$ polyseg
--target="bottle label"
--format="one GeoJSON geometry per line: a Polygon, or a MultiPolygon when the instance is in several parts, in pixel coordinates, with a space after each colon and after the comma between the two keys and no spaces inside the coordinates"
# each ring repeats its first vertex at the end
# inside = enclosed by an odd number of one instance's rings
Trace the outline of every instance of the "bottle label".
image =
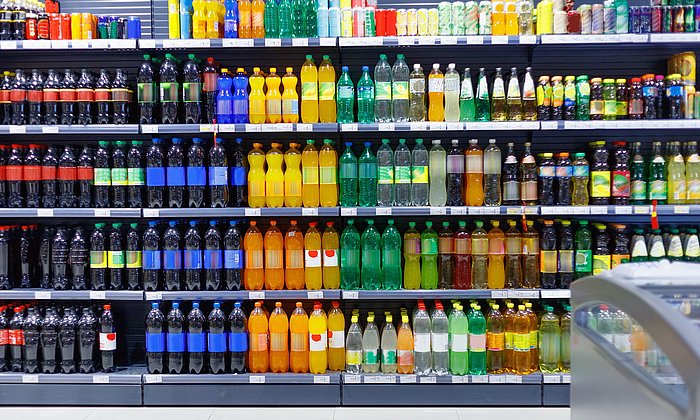
{"type": "Polygon", "coordinates": [[[179,83],[175,82],[162,82],[159,84],[160,92],[160,102],[172,102],[177,103],[179,100],[179,83]]]}
{"type": "Polygon", "coordinates": [[[107,268],[107,251],[90,251],[90,268],[107,268]]]}
{"type": "Polygon", "coordinates": [[[533,201],[537,200],[537,181],[525,181],[520,183],[521,189],[521,197],[523,201],[533,201]]]}
{"type": "Polygon", "coordinates": [[[244,250],[224,250],[224,269],[240,269],[244,268],[243,264],[244,260],[244,250]]]}
{"type": "Polygon", "coordinates": [[[434,239],[421,239],[421,253],[424,255],[437,255],[438,253],[438,242],[437,240],[433,238],[434,239]]]}
{"type": "Polygon", "coordinates": [[[321,250],[309,250],[308,248],[305,252],[305,266],[308,268],[317,267],[321,267],[321,250]]]}
{"type": "Polygon", "coordinates": [[[323,185],[332,185],[336,184],[337,177],[336,168],[335,166],[320,166],[319,169],[319,183],[323,185]]]}
{"type": "Polygon", "coordinates": [[[351,163],[340,163],[340,179],[354,179],[358,178],[358,168],[357,164],[351,163]]]}
{"type": "Polygon", "coordinates": [[[559,107],[563,105],[564,101],[564,89],[562,84],[557,84],[553,86],[552,87],[552,106],[557,107],[559,107]]]}
{"type": "Polygon", "coordinates": [[[340,100],[345,99],[350,100],[354,99],[354,87],[352,86],[339,86],[337,87],[337,91],[338,99],[340,100]]]}
{"type": "Polygon", "coordinates": [[[392,101],[392,87],[391,82],[375,82],[375,101],[384,100],[392,101]]]}
{"type": "Polygon", "coordinates": [[[362,363],[367,364],[377,364],[378,362],[378,353],[379,349],[365,349],[364,348],[363,353],[362,363]]]}
{"type": "Polygon", "coordinates": [[[196,270],[202,269],[202,250],[184,250],[184,268],[191,270],[195,269],[196,270]]]}
{"type": "Polygon", "coordinates": [[[345,348],[345,338],[343,330],[338,330],[334,331],[332,330],[328,330],[328,348],[345,348]]]}
{"type": "Polygon", "coordinates": [[[109,168],[94,168],[94,186],[111,186],[111,172],[109,168]]]}
{"type": "Polygon", "coordinates": [[[186,333],[187,352],[192,353],[197,353],[206,352],[206,333],[202,332],[202,333],[186,333]]]}
{"type": "MultiPolygon", "coordinates": [[[[309,333],[309,351],[326,351],[327,345],[328,347],[327,332],[325,331],[322,333],[309,333]]],[[[375,356],[376,359],[376,353],[375,356]]]]}
{"type": "Polygon", "coordinates": [[[283,251],[280,249],[276,249],[274,250],[265,250],[265,269],[283,269],[283,251]]]}
{"type": "Polygon", "coordinates": [[[576,177],[584,177],[588,178],[589,176],[589,166],[587,165],[576,165],[574,166],[573,167],[573,176],[576,177]]]}
{"type": "Polygon", "coordinates": [[[507,181],[503,183],[503,201],[520,201],[520,186],[518,181],[507,181]]]}
{"type": "Polygon", "coordinates": [[[428,89],[429,93],[444,93],[444,78],[435,77],[433,78],[429,78],[428,85],[428,89]]]}
{"type": "Polygon", "coordinates": [[[536,87],[537,106],[544,107],[551,107],[551,98],[552,92],[551,87],[548,82],[547,84],[538,84],[537,89],[536,87]]]}
{"type": "Polygon", "coordinates": [[[419,238],[408,238],[404,240],[404,253],[408,255],[409,254],[419,255],[421,252],[421,242],[419,238]]]}
{"type": "Polygon", "coordinates": [[[431,344],[433,352],[447,352],[449,349],[449,337],[447,333],[431,333],[431,344]]]}
{"type": "MultiPolygon", "coordinates": [[[[60,90],[58,89],[53,89],[49,88],[43,90],[43,100],[46,102],[59,102],[60,98],[60,90]]],[[[0,102],[3,102],[2,98],[2,94],[0,92],[0,102]]],[[[5,102],[9,102],[9,98],[8,100],[5,102]]]]}
{"type": "Polygon", "coordinates": [[[6,168],[6,179],[10,181],[41,181],[41,167],[37,165],[27,165],[23,166],[17,165],[7,165],[6,168]]]}
{"type": "Polygon", "coordinates": [[[200,96],[202,89],[202,84],[198,82],[183,82],[183,102],[188,103],[197,103],[201,102],[200,96]]]}
{"type": "Polygon", "coordinates": [[[282,111],[283,115],[299,115],[298,99],[283,99],[282,102],[282,111]]]}
{"type": "Polygon", "coordinates": [[[234,186],[245,186],[247,182],[246,177],[246,171],[244,167],[240,166],[236,166],[231,168],[231,172],[232,184],[234,186]]]}
{"type": "Polygon", "coordinates": [[[316,165],[311,167],[302,167],[302,180],[303,184],[319,184],[319,169],[316,165]]]}
{"type": "Polygon", "coordinates": [[[94,179],[94,169],[91,167],[78,167],[77,170],[77,180],[84,181],[82,180],[89,181],[93,181],[94,179]]]}
{"type": "Polygon", "coordinates": [[[59,180],[66,181],[72,181],[77,180],[77,168],[75,167],[71,167],[59,166],[58,169],[57,176],[59,180]]]}
{"type": "Polygon", "coordinates": [[[555,167],[553,166],[540,166],[539,169],[539,176],[542,177],[554,177],[556,173],[555,172],[555,167]]]}
{"type": "Polygon", "coordinates": [[[378,183],[385,185],[390,185],[394,183],[394,171],[392,166],[378,166],[378,183]]]}
{"type": "Polygon", "coordinates": [[[484,173],[483,166],[483,160],[482,156],[478,155],[466,155],[466,173],[484,173]]]}
{"type": "Polygon", "coordinates": [[[510,332],[506,332],[504,333],[505,343],[505,349],[508,350],[513,350],[514,348],[513,342],[514,340],[514,333],[510,332]]]}
{"type": "Polygon", "coordinates": [[[359,169],[359,179],[377,179],[377,165],[374,163],[360,163],[358,167],[359,169]]]}
{"type": "Polygon", "coordinates": [[[167,167],[166,172],[167,186],[186,186],[185,175],[185,167],[167,167]]]}
{"type": "Polygon", "coordinates": [[[537,348],[538,346],[538,330],[531,330],[529,333],[529,346],[531,350],[537,348]]]}
{"type": "Polygon", "coordinates": [[[52,181],[56,180],[57,174],[57,170],[55,166],[42,166],[41,169],[41,174],[42,180],[51,181],[52,181]]]}
{"type": "MultiPolygon", "coordinates": [[[[622,264],[631,262],[630,261],[630,255],[626,254],[615,254],[611,255],[611,269],[613,269],[622,264]]],[[[679,256],[682,257],[682,248],[680,251],[681,255],[679,256]]]]}
{"type": "Polygon", "coordinates": [[[689,179],[686,186],[687,190],[686,192],[688,200],[700,200],[700,180],[694,179],[689,179]]]}
{"type": "Polygon", "coordinates": [[[76,97],[78,102],[93,102],[95,99],[95,93],[93,89],[82,89],[78,88],[80,89],[76,89],[76,97]]]}
{"type": "Polygon", "coordinates": [[[613,344],[619,352],[624,353],[630,353],[631,349],[630,334],[619,333],[615,333],[612,338],[613,340],[613,344]]]}
{"type": "Polygon", "coordinates": [[[179,250],[163,250],[163,269],[168,270],[180,270],[182,267],[182,252],[179,250]]]}
{"type": "Polygon", "coordinates": [[[384,365],[393,365],[397,364],[397,356],[396,351],[395,349],[389,350],[385,349],[381,349],[381,364],[384,365]]]}
{"type": "Polygon", "coordinates": [[[588,273],[592,272],[593,266],[592,250],[576,250],[575,255],[575,272],[579,273],[583,272],[588,273]]]}
{"type": "Polygon", "coordinates": [[[649,255],[650,256],[654,258],[662,258],[666,256],[664,245],[662,241],[663,240],[658,239],[653,242],[650,250],[649,255]]]}
{"type": "Polygon", "coordinates": [[[319,82],[319,100],[331,101],[335,101],[335,82],[319,82]]]}
{"type": "MultiPolygon", "coordinates": [[[[446,169],[448,174],[461,174],[465,172],[465,159],[463,155],[447,155],[447,162],[446,169]]],[[[467,156],[466,160],[468,165],[470,157],[467,156]]],[[[481,159],[477,159],[480,161],[481,163],[481,159]]]]}
{"type": "Polygon", "coordinates": [[[287,352],[288,349],[287,336],[286,330],[285,332],[270,332],[269,337],[270,352],[276,351],[279,352],[287,352]]]}
{"type": "Polygon", "coordinates": [[[551,251],[542,250],[540,253],[540,271],[543,273],[556,273],[558,268],[557,255],[557,251],[551,251]]]}
{"type": "Polygon", "coordinates": [[[573,173],[573,167],[571,166],[556,166],[555,168],[556,176],[562,178],[571,177],[573,173]]]}
{"type": "Polygon", "coordinates": [[[286,269],[304,269],[304,250],[289,250],[289,248],[286,252],[286,269]]]}
{"type": "Polygon", "coordinates": [[[593,275],[597,275],[605,271],[610,270],[611,260],[611,255],[593,255],[593,269],[592,271],[593,275]]]}
{"type": "MultiPolygon", "coordinates": [[[[228,334],[228,347],[231,352],[244,352],[248,351],[248,335],[244,332],[232,332],[228,334]]],[[[225,347],[222,351],[226,352],[225,347]]],[[[209,349],[210,353],[213,350],[209,349]]]]}
{"type": "Polygon", "coordinates": [[[161,260],[161,250],[142,250],[143,262],[143,270],[160,270],[162,265],[161,260]]]}
{"type": "Polygon", "coordinates": [[[207,346],[210,353],[215,352],[226,352],[227,348],[226,343],[226,333],[213,333],[209,332],[207,339],[207,346]]]}
{"type": "Polygon", "coordinates": [[[141,268],[142,264],[142,251],[125,251],[126,261],[126,268],[131,269],[136,269],[141,268]]]}
{"type": "Polygon", "coordinates": [[[206,171],[204,167],[187,167],[186,176],[187,174],[187,186],[206,186],[206,171]]]}
{"type": "Polygon", "coordinates": [[[357,366],[362,364],[363,354],[363,352],[359,350],[346,350],[346,364],[349,365],[353,365],[357,366]]]}
{"type": "Polygon", "coordinates": [[[680,180],[676,180],[672,182],[672,188],[670,188],[674,200],[677,201],[686,199],[686,185],[685,180],[681,179],[680,180]]]}
{"type": "Polygon", "coordinates": [[[318,86],[316,82],[302,82],[302,101],[314,101],[318,99],[318,86]]]}
{"type": "Polygon", "coordinates": [[[468,334],[450,334],[449,339],[450,337],[450,343],[449,341],[450,349],[454,352],[468,352],[468,334]]]}
{"type": "Polygon", "coordinates": [[[151,353],[160,353],[165,352],[165,333],[150,333],[146,332],[146,352],[151,353]]]}
{"type": "MultiPolygon", "coordinates": [[[[154,103],[156,99],[155,93],[156,91],[156,83],[138,83],[137,92],[138,103],[154,103]]],[[[61,94],[63,93],[61,90],[61,94]]]]}
{"type": "Polygon", "coordinates": [[[268,336],[267,332],[265,333],[256,333],[250,332],[250,352],[261,351],[268,351],[268,336]]]}
{"type": "Polygon", "coordinates": [[[425,93],[425,79],[421,77],[419,78],[411,78],[409,83],[410,85],[410,93],[413,94],[421,94],[425,93]]]}
{"type": "Polygon", "coordinates": [[[411,168],[408,166],[394,166],[394,183],[399,184],[411,184],[411,168]]]}
{"type": "Polygon", "coordinates": [[[237,36],[238,28],[238,23],[235,19],[225,19],[224,22],[224,33],[227,34],[236,34],[237,36]]]}
{"type": "Polygon", "coordinates": [[[605,100],[604,103],[604,115],[617,115],[617,101],[611,100],[605,100]]]}
{"type": "Polygon", "coordinates": [[[614,197],[630,197],[630,191],[631,187],[630,182],[630,171],[612,171],[612,188],[611,195],[614,197]]]}
{"type": "Polygon", "coordinates": [[[661,180],[655,180],[651,182],[649,188],[649,200],[667,200],[667,181],[661,180]]]}
{"type": "Polygon", "coordinates": [[[574,273],[574,250],[558,250],[559,263],[559,267],[558,271],[561,273],[574,273]]]}
{"type": "Polygon", "coordinates": [[[245,251],[245,267],[249,269],[263,269],[263,250],[251,250],[249,251],[245,251]]]}
{"type": "Polygon", "coordinates": [[[611,175],[610,171],[592,171],[591,176],[592,181],[591,188],[591,197],[610,197],[610,179],[611,175]]]}
{"type": "Polygon", "coordinates": [[[671,239],[668,247],[667,256],[670,257],[683,258],[683,251],[681,242],[679,236],[673,236],[671,239]]]}
{"type": "Polygon", "coordinates": [[[471,253],[471,242],[470,238],[458,238],[456,239],[455,240],[455,254],[468,255],[472,254],[471,253]]]}
{"type": "Polygon", "coordinates": [[[486,352],[486,334],[475,334],[469,333],[469,352],[486,352]]]}
{"type": "Polygon", "coordinates": [[[204,261],[204,269],[209,270],[218,270],[222,268],[222,250],[204,250],[203,254],[204,258],[203,263],[204,261]]]}
{"type": "Polygon", "coordinates": [[[337,267],[338,265],[338,250],[336,249],[325,249],[323,252],[323,266],[326,267],[337,267]]]}
{"type": "Polygon", "coordinates": [[[644,257],[644,258],[648,257],[648,255],[646,245],[643,237],[641,237],[641,238],[634,241],[633,247],[631,253],[632,258],[640,257],[644,257]]]}
{"type": "Polygon", "coordinates": [[[504,333],[497,333],[487,332],[486,339],[488,351],[501,351],[505,349],[505,337],[504,333]]]}
{"type": "Polygon", "coordinates": [[[125,267],[125,256],[124,251],[108,251],[108,268],[117,268],[117,269],[125,267]]]}
{"type": "MultiPolygon", "coordinates": [[[[444,86],[445,92],[459,92],[460,88],[460,85],[459,78],[455,78],[449,77],[451,78],[444,79],[444,86]]],[[[520,96],[519,93],[518,96],[520,96]]]]}
{"type": "Polygon", "coordinates": [[[131,98],[133,91],[128,89],[120,88],[114,88],[111,90],[112,98],[112,102],[131,102],[133,98],[131,98]]]}
{"type": "MultiPolygon", "coordinates": [[[[300,333],[290,331],[290,350],[293,352],[303,352],[308,351],[309,344],[309,340],[308,336],[306,332],[300,333]]],[[[359,358],[361,362],[361,354],[359,358]]]]}
{"type": "Polygon", "coordinates": [[[700,257],[700,243],[697,235],[694,234],[687,236],[687,240],[685,252],[685,256],[688,258],[696,258],[700,257]]]}
{"type": "Polygon", "coordinates": [[[401,366],[409,366],[413,367],[414,363],[414,354],[413,350],[405,350],[397,349],[397,364],[401,366]]]}
{"type": "Polygon", "coordinates": [[[576,89],[574,84],[570,83],[565,86],[564,91],[564,106],[566,107],[575,106],[576,104],[576,89]]]}
{"type": "Polygon", "coordinates": [[[404,81],[394,81],[392,84],[392,95],[394,100],[409,100],[409,83],[404,81]]]}
{"type": "Polygon", "coordinates": [[[630,198],[634,200],[645,200],[647,197],[647,185],[645,181],[641,180],[635,180],[631,181],[630,198]]]}
{"type": "Polygon", "coordinates": [[[427,184],[428,182],[428,166],[412,166],[412,183],[427,184]]]}
{"type": "Polygon", "coordinates": [[[184,352],[186,348],[186,338],[185,333],[166,333],[166,348],[168,352],[184,352]]]}
{"type": "Polygon", "coordinates": [[[0,346],[4,346],[10,344],[9,341],[9,330],[5,329],[1,330],[0,331],[0,346]]]}
{"type": "MultiPolygon", "coordinates": [[[[132,186],[140,186],[145,185],[145,174],[143,168],[127,168],[127,185],[132,186]]],[[[79,170],[80,172],[80,167],[79,170]]]]}
{"type": "Polygon", "coordinates": [[[429,353],[431,350],[431,337],[430,333],[414,333],[414,351],[421,353],[429,353]]]}
{"type": "MultiPolygon", "coordinates": [[[[161,167],[146,167],[146,186],[158,187],[165,186],[165,168],[161,167]]],[[[96,173],[98,168],[95,168],[96,173]]]]}
{"type": "Polygon", "coordinates": [[[228,171],[227,167],[209,167],[209,186],[224,186],[228,185],[228,171]]]}

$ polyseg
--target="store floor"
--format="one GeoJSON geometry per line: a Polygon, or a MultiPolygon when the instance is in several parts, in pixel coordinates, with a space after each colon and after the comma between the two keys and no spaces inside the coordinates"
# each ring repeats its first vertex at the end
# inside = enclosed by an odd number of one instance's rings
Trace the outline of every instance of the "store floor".
{"type": "Polygon", "coordinates": [[[33,418],[45,420],[122,420],[126,419],[137,420],[141,419],[156,420],[229,420],[233,418],[240,420],[260,420],[276,418],[283,420],[355,420],[359,418],[365,420],[387,420],[391,419],[412,420],[424,420],[432,418],[443,420],[472,420],[476,418],[489,418],[501,420],[570,420],[570,412],[569,408],[153,408],[149,407],[119,408],[49,407],[44,408],[12,407],[1,407],[2,418],[33,418]]]}

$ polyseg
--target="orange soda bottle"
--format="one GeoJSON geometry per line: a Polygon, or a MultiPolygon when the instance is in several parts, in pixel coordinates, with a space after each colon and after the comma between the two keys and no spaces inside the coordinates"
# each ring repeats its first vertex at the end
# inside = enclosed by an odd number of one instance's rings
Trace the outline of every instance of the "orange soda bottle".
{"type": "Polygon", "coordinates": [[[309,369],[309,319],[300,302],[296,302],[296,307],[290,318],[290,337],[291,341],[290,346],[290,367],[292,372],[297,373],[308,373],[309,369]]]}
{"type": "Polygon", "coordinates": [[[267,88],[266,99],[266,123],[278,123],[282,121],[282,99],[280,89],[281,80],[280,76],[276,74],[276,68],[270,68],[270,72],[266,78],[265,83],[267,88]]]}
{"type": "Polygon", "coordinates": [[[315,147],[315,140],[309,139],[302,153],[302,202],[304,207],[319,207],[319,155],[317,150],[315,147]]]}
{"type": "Polygon", "coordinates": [[[251,17],[252,31],[252,38],[264,38],[265,36],[264,18],[265,8],[265,2],[262,0],[253,0],[251,4],[251,9],[252,13],[251,17]]]}
{"type": "Polygon", "coordinates": [[[482,206],[484,202],[484,188],[483,184],[484,172],[484,155],[483,151],[478,145],[478,140],[473,139],[469,141],[470,144],[466,151],[466,184],[464,201],[467,206],[482,206]]]}
{"type": "Polygon", "coordinates": [[[305,267],[305,281],[306,289],[311,290],[318,290],[322,288],[322,260],[321,256],[322,242],[320,233],[316,228],[318,222],[310,222],[309,227],[305,235],[304,241],[305,249],[305,259],[304,263],[305,267]]]}
{"type": "Polygon", "coordinates": [[[263,76],[259,67],[255,67],[253,70],[253,74],[249,77],[250,92],[249,97],[249,119],[251,124],[261,124],[265,122],[266,118],[265,92],[263,91],[265,83],[265,77],[263,76]]]}
{"type": "Polygon", "coordinates": [[[295,143],[290,143],[289,148],[284,155],[285,168],[284,177],[284,203],[285,207],[301,207],[302,203],[302,183],[301,160],[301,152],[298,150],[299,144],[295,143]]]}
{"type": "Polygon", "coordinates": [[[428,77],[428,99],[429,103],[428,114],[428,121],[435,122],[440,122],[444,121],[444,76],[439,68],[439,64],[435,63],[431,72],[428,77]]]}
{"type": "Polygon", "coordinates": [[[248,290],[262,290],[264,285],[263,244],[263,237],[261,231],[258,229],[256,221],[251,221],[249,227],[244,236],[245,268],[243,275],[244,287],[248,290]]]}
{"type": "Polygon", "coordinates": [[[289,229],[286,232],[284,241],[286,257],[285,274],[286,287],[290,290],[299,290],[304,288],[305,279],[304,268],[304,236],[301,230],[298,228],[296,220],[291,220],[289,229]]]}
{"type": "Polygon", "coordinates": [[[338,193],[337,174],[338,160],[336,151],[333,146],[333,141],[329,139],[325,139],[319,153],[319,181],[320,205],[324,207],[334,207],[338,205],[338,193]]]}
{"type": "Polygon", "coordinates": [[[282,302],[276,302],[275,308],[269,318],[270,354],[270,371],[277,373],[283,373],[288,371],[289,367],[289,361],[288,338],[289,332],[287,315],[282,308],[282,302]]]}
{"type": "Polygon", "coordinates": [[[253,148],[248,154],[249,169],[248,174],[248,205],[253,208],[260,208],[265,206],[266,202],[265,194],[266,190],[265,181],[266,177],[265,170],[265,165],[266,155],[261,149],[263,144],[259,143],[253,143],[253,148]]]}
{"type": "Polygon", "coordinates": [[[271,149],[266,153],[265,157],[267,164],[267,170],[265,174],[266,198],[266,205],[270,208],[278,208],[283,206],[285,198],[284,195],[284,174],[282,168],[284,156],[280,149],[282,145],[279,143],[271,143],[271,149]]]}
{"type": "Polygon", "coordinates": [[[265,259],[265,277],[265,288],[269,290],[280,290],[284,288],[284,250],[283,237],[281,232],[277,225],[277,221],[270,221],[270,226],[266,232],[264,237],[265,259]]]}
{"type": "Polygon", "coordinates": [[[315,374],[321,374],[326,372],[328,365],[327,344],[328,346],[327,333],[327,318],[319,303],[315,303],[313,312],[309,318],[309,372],[315,374]]]}
{"type": "Polygon", "coordinates": [[[328,368],[333,371],[343,371],[345,368],[345,319],[342,311],[339,306],[339,302],[333,301],[331,310],[328,314],[328,368]]]}
{"type": "Polygon", "coordinates": [[[239,23],[238,32],[239,38],[252,38],[252,5],[250,0],[238,0],[238,7],[239,23]]]}
{"type": "Polygon", "coordinates": [[[322,236],[323,264],[322,274],[323,280],[323,288],[328,289],[338,289],[340,286],[340,277],[338,256],[339,254],[339,236],[337,230],[333,227],[334,223],[330,221],[326,223],[326,228],[322,236]]]}
{"type": "Polygon", "coordinates": [[[414,340],[407,313],[402,313],[402,321],[399,327],[397,338],[397,372],[401,374],[411,374],[414,370],[414,340]]]}
{"type": "Polygon", "coordinates": [[[268,371],[268,318],[261,308],[261,302],[256,302],[254,310],[251,313],[248,320],[249,338],[250,348],[248,356],[249,362],[249,368],[251,373],[263,373],[268,371]]]}

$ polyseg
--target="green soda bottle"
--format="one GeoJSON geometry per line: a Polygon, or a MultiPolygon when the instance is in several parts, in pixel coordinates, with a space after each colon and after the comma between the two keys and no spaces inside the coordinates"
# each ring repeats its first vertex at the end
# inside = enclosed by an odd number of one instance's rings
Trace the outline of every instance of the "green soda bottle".
{"type": "Polygon", "coordinates": [[[340,238],[341,258],[340,265],[341,289],[350,290],[359,289],[360,283],[360,245],[361,239],[358,231],[354,226],[354,219],[348,219],[346,228],[343,231],[340,238]]]}
{"type": "Polygon", "coordinates": [[[550,306],[545,306],[546,313],[542,317],[540,322],[539,339],[539,366],[542,373],[553,373],[557,371],[559,367],[560,345],[561,333],[559,323],[559,317],[553,313],[553,308],[550,306]]]}
{"type": "Polygon", "coordinates": [[[631,242],[631,262],[637,262],[648,261],[648,252],[647,247],[646,240],[643,229],[635,228],[637,229],[633,229],[633,234],[631,242]]]}
{"type": "Polygon", "coordinates": [[[648,177],[648,197],[649,201],[656,200],[658,205],[666,204],[667,196],[667,181],[666,160],[662,154],[661,149],[661,142],[653,142],[652,147],[653,159],[649,162],[648,177]]]}
{"type": "Polygon", "coordinates": [[[589,110],[590,112],[590,86],[587,75],[581,75],[576,78],[576,120],[590,120],[589,110]]]}
{"type": "Polygon", "coordinates": [[[464,76],[461,84],[459,101],[460,109],[460,121],[464,122],[467,121],[475,121],[476,114],[475,105],[473,86],[470,72],[470,68],[465,68],[464,72],[464,76]]]}
{"type": "Polygon", "coordinates": [[[345,151],[341,156],[339,160],[339,191],[340,189],[339,200],[340,206],[345,207],[352,207],[358,205],[358,160],[352,150],[352,142],[346,142],[345,145],[346,146],[345,151]]]}
{"type": "Polygon", "coordinates": [[[374,123],[375,120],[374,115],[374,110],[375,88],[374,84],[369,74],[369,66],[362,66],[362,75],[357,85],[357,101],[358,117],[357,119],[359,123],[374,123]]]}
{"type": "Polygon", "coordinates": [[[276,0],[270,0],[265,3],[264,18],[265,38],[280,38],[280,24],[279,15],[280,7],[276,0]]]}
{"type": "Polygon", "coordinates": [[[382,283],[381,258],[381,250],[382,246],[380,234],[374,225],[374,221],[371,219],[367,220],[368,225],[361,237],[362,262],[361,267],[361,285],[364,290],[380,290],[382,283]]]}
{"type": "Polygon", "coordinates": [[[633,142],[631,148],[632,161],[630,167],[630,179],[631,183],[630,194],[630,204],[637,205],[646,203],[647,197],[647,185],[646,166],[644,157],[641,153],[641,142],[633,142]]]}
{"type": "Polygon", "coordinates": [[[404,242],[404,257],[405,261],[404,272],[404,288],[410,290],[415,290],[420,288],[421,281],[420,274],[421,242],[421,238],[420,234],[415,228],[415,222],[409,222],[409,228],[404,234],[403,240],[404,242]]]}
{"type": "Polygon", "coordinates": [[[470,375],[484,375],[487,373],[486,364],[486,321],[479,305],[474,305],[470,310],[468,314],[469,342],[468,370],[470,375]]]}
{"type": "Polygon", "coordinates": [[[480,73],[479,73],[476,97],[476,121],[491,121],[491,107],[489,94],[488,83],[484,68],[480,68],[480,73]]]}
{"type": "Polygon", "coordinates": [[[592,234],[587,220],[579,220],[579,227],[575,233],[574,237],[575,247],[575,274],[574,278],[577,279],[591,275],[593,266],[592,261],[592,234]]]}
{"type": "Polygon", "coordinates": [[[388,225],[384,231],[381,238],[383,259],[382,266],[383,288],[387,290],[397,290],[401,288],[403,277],[401,266],[401,245],[402,239],[400,233],[394,224],[394,220],[391,219],[387,221],[388,225]]]}
{"type": "Polygon", "coordinates": [[[292,38],[292,0],[280,0],[278,8],[278,25],[279,31],[278,36],[281,38],[292,38]]]}
{"type": "Polygon", "coordinates": [[[426,228],[421,235],[421,289],[436,289],[438,284],[438,272],[437,268],[438,248],[438,235],[432,228],[432,222],[428,221],[425,224],[426,228]]]}
{"type": "Polygon", "coordinates": [[[450,372],[454,375],[466,375],[468,372],[468,339],[469,327],[467,317],[463,311],[463,307],[457,303],[453,303],[453,309],[448,316],[449,332],[449,360],[450,372]]]}
{"type": "Polygon", "coordinates": [[[342,124],[345,123],[352,123],[354,120],[354,112],[355,96],[354,85],[349,74],[349,70],[347,66],[343,66],[341,75],[336,86],[337,90],[336,101],[337,99],[337,122],[342,124]]]}
{"type": "Polygon", "coordinates": [[[363,207],[373,207],[377,205],[377,163],[376,158],[371,149],[372,142],[364,142],[365,149],[359,159],[359,205],[363,207]]]}

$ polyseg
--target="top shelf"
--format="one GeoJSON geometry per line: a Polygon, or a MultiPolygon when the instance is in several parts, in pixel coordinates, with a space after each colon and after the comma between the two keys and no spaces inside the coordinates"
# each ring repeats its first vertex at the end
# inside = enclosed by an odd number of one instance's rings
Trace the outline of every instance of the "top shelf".
{"type": "Polygon", "coordinates": [[[418,36],[362,37],[340,38],[333,37],[319,38],[306,38],[204,39],[116,39],[74,40],[44,40],[0,41],[0,50],[63,50],[67,49],[90,50],[120,50],[189,49],[228,48],[253,48],[320,47],[324,48],[343,47],[366,47],[428,45],[520,45],[526,46],[568,44],[649,44],[700,43],[700,33],[652,33],[654,34],[584,35],[578,34],[505,36],[483,35],[451,36],[418,36]]]}

